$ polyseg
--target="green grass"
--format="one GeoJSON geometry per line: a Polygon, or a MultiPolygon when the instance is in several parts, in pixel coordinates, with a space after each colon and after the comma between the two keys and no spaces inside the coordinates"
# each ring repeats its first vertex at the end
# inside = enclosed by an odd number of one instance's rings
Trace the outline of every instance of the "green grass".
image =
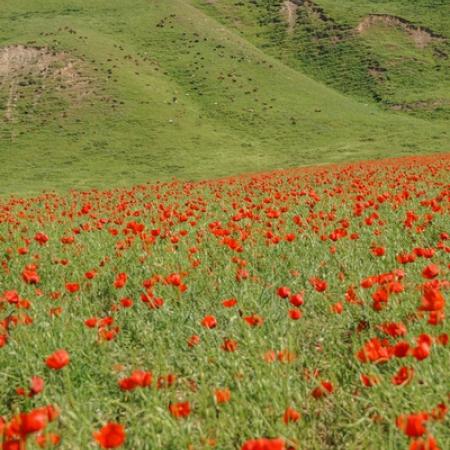
{"type": "MultiPolygon", "coordinates": [[[[448,182],[449,156],[301,169],[211,182],[157,184],[107,191],[38,196],[21,202],[11,199],[0,212],[0,336],[7,334],[7,344],[0,347],[0,414],[7,422],[16,414],[49,404],[57,405],[62,415],[46,428],[61,435],[61,450],[96,449],[91,434],[109,420],[123,424],[128,435],[123,450],[208,450],[205,439],[214,439],[219,450],[240,450],[247,438],[281,437],[298,449],[396,450],[408,448],[409,440],[394,424],[398,415],[430,410],[443,401],[447,406],[450,347],[438,344],[435,338],[449,329],[446,321],[432,326],[418,309],[421,302],[422,270],[431,263],[438,265],[442,293],[447,299],[444,311],[448,314],[448,238],[448,222],[443,185],[448,182]],[[359,362],[355,355],[368,339],[387,337],[392,346],[404,339],[413,347],[420,333],[430,334],[434,340],[428,359],[394,358],[384,364],[359,362]],[[390,290],[389,283],[362,289],[360,281],[398,269],[404,270],[402,293],[392,293],[382,311],[373,310],[372,294],[379,288],[390,290]],[[153,386],[123,393],[117,382],[137,369],[153,372],[153,386]],[[85,327],[85,319],[112,317],[120,330],[114,340],[104,341],[98,329],[85,327]],[[293,293],[303,292],[302,318],[294,322],[287,314],[294,307],[276,294],[279,286],[288,286],[293,293]],[[70,364],[58,371],[48,369],[43,360],[60,347],[70,352],[70,364]],[[402,265],[395,259],[400,253],[412,254],[416,247],[434,249],[434,257],[402,265]],[[17,395],[16,388],[27,388],[33,374],[45,379],[45,391],[32,398],[17,395]],[[170,402],[190,400],[193,411],[187,419],[174,419],[167,410],[170,402]],[[397,339],[386,336],[378,327],[385,322],[403,322],[408,334],[397,339]],[[414,377],[408,385],[394,386],[390,380],[402,365],[415,369],[414,377]],[[316,401],[311,394],[321,380],[331,380],[335,388],[334,394],[316,401]],[[270,350],[296,354],[291,362],[266,362],[263,355],[270,350]],[[161,309],[152,309],[139,298],[147,290],[166,301],[161,309]],[[29,302],[28,308],[11,305],[2,298],[12,289],[29,302]],[[33,263],[40,278],[36,284],[28,284],[21,278],[25,266],[33,263]],[[284,424],[281,417],[289,405],[303,414],[297,423],[284,424]],[[164,281],[171,273],[179,273],[188,290],[183,293],[164,281]],[[215,404],[214,389],[230,388],[232,398],[228,404],[215,404]],[[158,376],[176,374],[177,382],[169,389],[156,389],[158,376]],[[361,385],[359,375],[376,374],[381,382],[370,389],[361,385]],[[325,292],[317,292],[310,283],[311,277],[321,277],[329,284],[325,292]],[[256,313],[265,320],[261,327],[250,327],[242,318],[256,313]],[[238,347],[233,354],[220,349],[224,338],[236,339],[238,347]],[[216,329],[202,328],[202,317],[213,314],[218,319],[216,329]],[[114,280],[121,271],[129,274],[126,286],[115,290],[114,280]],[[346,292],[352,285],[362,305],[346,302],[346,292]],[[224,244],[225,232],[243,249],[236,252],[224,244]],[[333,242],[328,235],[346,226],[347,235],[333,242]],[[202,338],[198,347],[188,348],[187,339],[194,334],[202,338]],[[404,226],[405,216],[413,211],[418,217],[411,227],[404,226]],[[49,241],[41,246],[34,238],[37,231],[47,234],[49,241]],[[386,254],[378,258],[371,253],[373,245],[385,247],[386,254]],[[80,283],[80,290],[71,294],[65,287],[68,282],[80,283]],[[221,301],[235,297],[238,305],[227,310],[221,301]],[[131,308],[123,308],[119,301],[126,296],[135,301],[131,308]],[[237,282],[236,275],[240,269],[248,270],[249,277],[237,282]],[[339,301],[343,304],[342,314],[334,314],[330,308],[339,301]],[[133,234],[130,222],[141,224],[144,232],[133,234]],[[93,270],[97,275],[89,281],[84,275],[93,270]],[[72,236],[74,242],[63,244],[60,239],[72,236]],[[269,218],[269,211],[278,211],[281,216],[269,218]],[[160,229],[160,236],[152,238],[152,230],[160,229]],[[366,220],[373,215],[378,218],[372,224],[366,220]],[[292,242],[285,239],[289,233],[296,237],[292,242]],[[59,307],[59,315],[50,312],[59,307]]],[[[429,420],[426,425],[443,449],[450,447],[449,417],[442,421],[429,420]]],[[[37,450],[33,436],[29,436],[27,450],[37,450]]]]}
{"type": "MultiPolygon", "coordinates": [[[[292,64],[293,59],[263,44],[272,31],[270,23],[265,24],[261,1],[251,9],[235,6],[236,2],[224,0],[206,8],[205,2],[190,0],[122,1],[8,0],[3,2],[0,18],[0,44],[4,46],[16,44],[47,46],[56,52],[64,52],[77,61],[85,77],[92,81],[92,92],[83,101],[76,101],[50,83],[34,107],[33,85],[24,87],[12,121],[0,120],[0,194],[28,193],[51,189],[123,186],[152,179],[193,179],[311,164],[448,150],[448,122],[428,114],[417,119],[400,112],[387,112],[371,99],[363,99],[359,91],[346,95],[325,84],[331,66],[325,64],[317,74],[303,64],[292,64]],[[229,7],[237,24],[232,26],[223,17],[223,11],[229,7]]],[[[420,99],[421,86],[415,90],[405,83],[397,101],[401,101],[404,92],[412,102],[420,99]]],[[[355,71],[363,71],[357,65],[365,47],[358,43],[359,52],[354,62],[355,71]]],[[[0,95],[4,109],[8,93],[4,88],[0,95]]],[[[433,88],[435,95],[443,94],[438,81],[433,88]]]]}
{"type": "Polygon", "coordinates": [[[429,119],[449,120],[450,102],[448,87],[450,81],[449,46],[450,6],[428,0],[412,3],[398,1],[372,2],[363,0],[335,2],[324,1],[310,2],[290,2],[291,5],[297,5],[295,14],[296,20],[291,32],[287,32],[286,18],[280,13],[283,4],[288,3],[281,0],[258,0],[254,2],[236,2],[229,0],[207,4],[202,0],[195,1],[224,23],[240,32],[257,45],[280,58],[288,65],[304,72],[311,76],[363,101],[374,101],[384,107],[400,109],[412,115],[429,119]],[[356,31],[360,23],[373,14],[395,17],[406,24],[402,27],[401,23],[374,24],[361,33],[356,31]],[[423,27],[432,37],[425,42],[415,38],[413,31],[423,27]]]}

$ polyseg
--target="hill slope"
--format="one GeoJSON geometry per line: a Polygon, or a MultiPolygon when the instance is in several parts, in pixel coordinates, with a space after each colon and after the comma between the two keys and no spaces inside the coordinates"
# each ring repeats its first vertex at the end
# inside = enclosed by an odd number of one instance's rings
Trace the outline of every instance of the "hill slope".
{"type": "Polygon", "coordinates": [[[0,58],[3,68],[0,72],[0,150],[2,159],[0,170],[0,193],[37,191],[43,188],[57,188],[126,185],[151,179],[215,177],[233,173],[352,159],[363,159],[412,153],[449,150],[446,115],[413,117],[401,112],[385,111],[373,101],[360,102],[365,92],[338,92],[339,86],[304,64],[293,64],[291,56],[284,58],[272,47],[263,45],[271,30],[258,20],[269,4],[281,17],[280,2],[248,2],[184,0],[125,1],[49,0],[5,0],[0,18],[0,58]],[[224,7],[232,8],[235,24],[226,23],[224,7]],[[255,39],[255,28],[261,28],[263,38],[255,39]]]}

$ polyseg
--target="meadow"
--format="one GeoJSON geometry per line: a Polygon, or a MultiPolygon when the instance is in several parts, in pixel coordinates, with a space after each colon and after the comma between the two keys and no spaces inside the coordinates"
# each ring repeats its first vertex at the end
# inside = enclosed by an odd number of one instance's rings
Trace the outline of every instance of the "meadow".
{"type": "Polygon", "coordinates": [[[449,151],[448,116],[449,53],[448,44],[448,5],[429,0],[414,1],[414,6],[403,0],[376,2],[366,0],[333,2],[321,0],[297,7],[291,31],[280,0],[237,1],[233,0],[133,0],[3,0],[0,15],[0,195],[37,193],[48,190],[124,187],[150,180],[192,180],[316,164],[449,151]],[[405,28],[395,23],[370,23],[362,33],[356,32],[358,25],[373,13],[399,16],[408,22],[405,28]],[[432,31],[416,43],[417,27],[423,27],[432,31]]]}
{"type": "Polygon", "coordinates": [[[0,450],[80,450],[117,448],[131,450],[442,450],[450,448],[448,303],[450,259],[450,89],[450,2],[435,0],[2,0],[0,8],[0,450]]]}
{"type": "Polygon", "coordinates": [[[71,191],[65,194],[45,193],[32,197],[11,196],[0,202],[0,426],[4,450],[49,448],[74,449],[114,448],[143,449],[297,450],[302,449],[445,449],[450,447],[448,377],[450,354],[448,342],[449,202],[449,154],[284,170],[198,182],[157,182],[107,190],[71,191]]]}

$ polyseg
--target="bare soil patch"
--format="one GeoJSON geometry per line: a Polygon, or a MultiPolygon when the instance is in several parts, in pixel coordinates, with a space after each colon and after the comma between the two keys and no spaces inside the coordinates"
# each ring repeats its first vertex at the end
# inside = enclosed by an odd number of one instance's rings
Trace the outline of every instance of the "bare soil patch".
{"type": "Polygon", "coordinates": [[[81,61],[64,52],[57,52],[45,47],[33,47],[21,45],[12,45],[0,48],[0,91],[3,95],[0,99],[4,101],[3,110],[4,120],[13,121],[17,116],[16,111],[19,100],[26,100],[34,109],[40,101],[44,101],[46,94],[50,92],[63,97],[72,105],[80,104],[81,100],[92,92],[93,79],[84,75],[81,61]]]}
{"type": "Polygon", "coordinates": [[[380,24],[399,29],[407,33],[413,41],[417,48],[424,48],[436,41],[444,41],[445,38],[435,33],[430,29],[416,25],[400,17],[391,15],[381,14],[372,14],[367,16],[360,22],[356,28],[357,33],[363,34],[371,28],[380,24]]]}
{"type": "Polygon", "coordinates": [[[294,32],[297,18],[297,12],[299,5],[290,0],[286,0],[282,2],[281,10],[281,14],[284,18],[288,26],[287,31],[290,35],[294,32]]]}

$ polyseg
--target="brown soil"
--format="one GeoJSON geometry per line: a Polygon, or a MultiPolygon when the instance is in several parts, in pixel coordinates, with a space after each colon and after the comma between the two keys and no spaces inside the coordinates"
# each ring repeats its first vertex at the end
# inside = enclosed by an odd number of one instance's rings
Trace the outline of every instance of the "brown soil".
{"type": "Polygon", "coordinates": [[[55,52],[45,47],[32,47],[20,45],[13,45],[0,48],[0,91],[6,92],[6,102],[4,116],[7,121],[12,121],[15,117],[15,110],[18,101],[31,79],[33,83],[38,83],[40,87],[33,94],[32,104],[36,105],[48,89],[58,92],[64,92],[65,96],[69,97],[72,104],[80,103],[81,99],[90,93],[92,81],[81,73],[81,62],[62,52],[55,52]]]}
{"type": "Polygon", "coordinates": [[[426,28],[418,26],[402,18],[396,16],[381,14],[372,14],[367,16],[360,22],[356,28],[357,33],[363,34],[371,28],[371,27],[379,25],[384,25],[399,29],[405,32],[410,36],[417,48],[424,48],[435,41],[443,41],[445,38],[426,28]]]}
{"type": "Polygon", "coordinates": [[[299,5],[290,0],[286,0],[282,3],[281,10],[281,14],[284,18],[288,26],[287,31],[290,34],[292,34],[295,28],[297,17],[297,12],[299,5]]]}
{"type": "Polygon", "coordinates": [[[411,103],[396,104],[390,105],[390,109],[398,111],[404,111],[408,112],[421,110],[422,111],[432,111],[440,107],[446,107],[450,106],[450,101],[446,100],[430,100],[428,101],[419,101],[411,103]]]}

